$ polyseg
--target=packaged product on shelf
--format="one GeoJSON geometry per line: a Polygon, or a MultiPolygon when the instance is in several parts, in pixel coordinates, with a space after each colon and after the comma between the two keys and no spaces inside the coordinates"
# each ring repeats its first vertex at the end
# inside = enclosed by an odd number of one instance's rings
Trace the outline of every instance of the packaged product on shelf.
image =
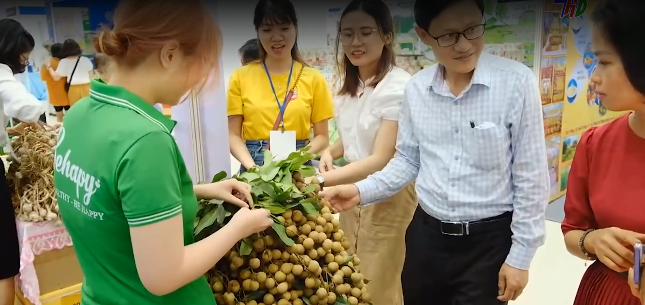
{"type": "MultiPolygon", "coordinates": [[[[329,203],[316,195],[322,188],[314,177],[309,185],[305,183],[305,177],[312,177],[315,173],[315,168],[303,164],[315,156],[305,151],[293,152],[287,160],[275,161],[267,150],[265,165],[234,177],[251,185],[255,208],[264,208],[270,210],[274,221],[272,228],[242,240],[210,271],[206,274],[218,304],[291,304],[295,305],[312,304],[369,304],[371,299],[367,285],[368,281],[360,272],[360,259],[346,252],[350,245],[341,228],[339,220],[333,216],[329,203]]],[[[235,212],[240,209],[230,204],[217,201],[201,201],[195,228],[195,239],[200,240],[215,232],[227,223],[235,212]]],[[[226,177],[225,172],[218,177],[226,177]]]]}
{"type": "Polygon", "coordinates": [[[42,129],[37,130],[27,126],[21,135],[11,138],[11,154],[7,159],[10,163],[7,173],[8,184],[12,191],[12,202],[17,216],[21,221],[30,222],[53,221],[60,221],[58,206],[53,182],[54,164],[54,152],[58,135],[58,129],[43,125],[42,129]]]}

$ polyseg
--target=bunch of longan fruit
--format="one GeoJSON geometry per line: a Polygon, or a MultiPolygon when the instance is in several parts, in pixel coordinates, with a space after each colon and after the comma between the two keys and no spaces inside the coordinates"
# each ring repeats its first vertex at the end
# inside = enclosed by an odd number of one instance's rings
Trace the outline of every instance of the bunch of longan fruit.
{"type": "Polygon", "coordinates": [[[311,214],[307,215],[300,210],[288,210],[276,219],[285,226],[287,236],[294,240],[294,245],[286,246],[274,231],[270,229],[262,233],[251,236],[252,248],[250,255],[241,255],[239,246],[232,250],[207,275],[217,301],[221,305],[300,305],[309,304],[313,305],[338,304],[361,305],[371,304],[367,281],[359,271],[360,259],[354,255],[349,255],[347,251],[351,246],[340,227],[340,222],[333,216],[329,207],[323,207],[318,215],[311,214]]]}

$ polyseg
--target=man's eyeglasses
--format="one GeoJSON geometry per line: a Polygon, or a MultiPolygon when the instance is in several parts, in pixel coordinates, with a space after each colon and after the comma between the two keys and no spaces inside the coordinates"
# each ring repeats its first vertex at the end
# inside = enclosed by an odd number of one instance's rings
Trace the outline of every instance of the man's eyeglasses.
{"type": "Polygon", "coordinates": [[[376,31],[377,33],[377,29],[371,28],[365,28],[357,32],[347,30],[345,31],[341,31],[339,36],[339,40],[341,44],[345,45],[349,45],[353,42],[355,37],[358,37],[359,42],[364,42],[370,38],[376,31]]]}
{"type": "Polygon", "coordinates": [[[449,47],[455,45],[459,40],[461,36],[469,40],[473,40],[479,38],[484,35],[485,29],[485,24],[480,24],[468,28],[462,32],[458,32],[450,33],[442,35],[436,37],[429,34],[429,36],[436,40],[440,47],[449,47]]]}

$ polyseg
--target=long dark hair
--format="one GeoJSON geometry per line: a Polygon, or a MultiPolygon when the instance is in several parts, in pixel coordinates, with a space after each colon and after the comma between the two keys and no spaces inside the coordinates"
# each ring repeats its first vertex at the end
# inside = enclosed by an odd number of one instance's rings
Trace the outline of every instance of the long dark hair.
{"type": "Polygon", "coordinates": [[[7,65],[12,71],[15,74],[23,73],[26,69],[26,65],[21,57],[25,53],[30,52],[34,49],[35,43],[34,39],[30,33],[17,21],[10,19],[2,19],[0,22],[0,63],[7,65]]]}
{"type": "MultiPolygon", "coordinates": [[[[293,4],[288,0],[260,0],[257,4],[255,8],[253,21],[256,31],[262,26],[268,24],[283,24],[290,23],[294,25],[297,30],[298,24],[298,18],[293,4]]],[[[291,51],[292,59],[306,66],[306,65],[299,52],[298,47],[298,40],[296,35],[295,43],[291,51]]],[[[260,60],[266,59],[267,54],[263,47],[260,45],[259,50],[260,56],[260,60]]]]}
{"type": "MultiPolygon", "coordinates": [[[[341,16],[341,20],[349,13],[355,11],[362,11],[374,18],[377,25],[379,34],[385,43],[382,54],[378,62],[376,75],[372,81],[366,85],[374,87],[383,79],[395,64],[395,54],[393,48],[394,28],[391,13],[386,4],[381,0],[354,0],[348,4],[341,16]],[[390,39],[386,39],[388,35],[390,39]]],[[[344,95],[348,94],[353,97],[357,95],[358,88],[360,81],[359,71],[358,67],[353,65],[347,56],[343,53],[342,59],[339,58],[337,65],[339,75],[343,76],[343,83],[337,94],[344,95]]],[[[340,22],[336,42],[335,54],[339,54],[340,50],[340,22]]]]}
{"type": "Polygon", "coordinates": [[[59,43],[53,43],[50,48],[52,57],[60,59],[62,59],[66,57],[64,52],[63,51],[63,44],[59,43]]]}

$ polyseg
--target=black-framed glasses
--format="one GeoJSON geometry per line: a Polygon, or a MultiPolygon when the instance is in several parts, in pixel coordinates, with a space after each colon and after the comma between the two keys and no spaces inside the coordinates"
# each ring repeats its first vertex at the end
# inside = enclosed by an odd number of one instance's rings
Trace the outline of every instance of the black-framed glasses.
{"type": "Polygon", "coordinates": [[[345,45],[349,45],[353,42],[355,37],[358,37],[359,42],[364,42],[370,38],[376,31],[377,33],[377,29],[371,28],[364,28],[359,31],[360,32],[356,32],[349,30],[345,30],[340,32],[339,35],[339,40],[341,44],[345,45]]]}
{"type": "Polygon", "coordinates": [[[436,40],[440,47],[449,47],[457,44],[461,36],[469,40],[473,40],[481,37],[484,33],[486,24],[485,23],[470,27],[465,30],[461,32],[457,32],[444,34],[439,36],[434,36],[429,34],[429,36],[436,40]]]}
{"type": "Polygon", "coordinates": [[[29,58],[22,55],[20,55],[21,60],[22,64],[26,66],[30,65],[29,58]]]}

